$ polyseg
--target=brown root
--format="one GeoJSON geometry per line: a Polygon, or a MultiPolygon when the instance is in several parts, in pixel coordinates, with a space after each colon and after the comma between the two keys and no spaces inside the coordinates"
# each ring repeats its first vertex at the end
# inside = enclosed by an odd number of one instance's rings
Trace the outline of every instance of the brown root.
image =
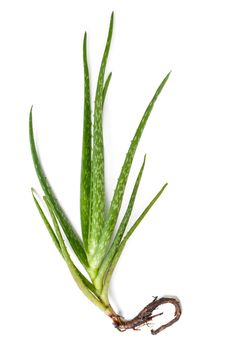
{"type": "Polygon", "coordinates": [[[152,318],[162,315],[162,313],[157,314],[152,316],[153,311],[161,305],[169,303],[175,306],[175,312],[174,317],[172,320],[156,329],[151,331],[152,334],[155,335],[174,324],[180,318],[182,311],[180,303],[176,298],[168,297],[163,297],[159,299],[155,296],[154,300],[147,305],[141,310],[137,316],[130,320],[124,320],[120,315],[113,313],[109,315],[112,318],[114,326],[120,331],[125,331],[128,329],[139,330],[139,327],[150,324],[148,323],[154,319],[152,318]]]}

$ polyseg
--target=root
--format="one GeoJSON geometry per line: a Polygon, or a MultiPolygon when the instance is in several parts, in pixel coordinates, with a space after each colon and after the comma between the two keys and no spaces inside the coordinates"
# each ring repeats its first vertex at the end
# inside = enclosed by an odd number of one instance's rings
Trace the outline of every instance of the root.
{"type": "Polygon", "coordinates": [[[169,303],[175,306],[175,313],[173,319],[167,323],[154,330],[151,330],[151,334],[155,335],[174,324],[180,317],[182,312],[180,302],[176,298],[168,297],[163,297],[159,299],[156,296],[153,301],[147,305],[141,310],[137,316],[130,320],[125,320],[119,315],[114,313],[108,316],[112,318],[114,326],[121,332],[125,331],[128,329],[139,330],[139,328],[145,325],[148,326],[150,321],[154,318],[163,314],[164,313],[155,314],[157,315],[152,315],[153,311],[161,305],[169,303]]]}

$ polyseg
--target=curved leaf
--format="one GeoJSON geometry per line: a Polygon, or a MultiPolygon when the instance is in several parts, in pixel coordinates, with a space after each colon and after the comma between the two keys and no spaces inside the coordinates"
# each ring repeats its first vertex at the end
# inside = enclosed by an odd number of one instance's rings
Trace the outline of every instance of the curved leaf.
{"type": "Polygon", "coordinates": [[[110,207],[104,227],[95,254],[90,262],[91,266],[98,268],[102,260],[106,253],[109,246],[116,223],[120,209],[126,185],[128,177],[137,147],[144,129],[152,110],[154,105],[156,101],[167,81],[169,77],[170,73],[168,73],[161,83],[156,91],[145,112],[141,120],[131,143],[128,151],[126,155],[124,163],[121,170],[120,176],[119,176],[110,207]]]}
{"type": "Polygon", "coordinates": [[[46,226],[51,237],[56,247],[62,256],[62,253],[60,245],[56,235],[45,215],[41,207],[34,194],[36,192],[32,189],[31,188],[33,199],[35,203],[41,217],[46,226]]]}
{"type": "Polygon", "coordinates": [[[113,259],[109,267],[109,269],[106,275],[104,284],[103,289],[101,295],[102,299],[106,302],[108,299],[108,291],[110,283],[111,278],[116,265],[128,240],[137,227],[151,208],[157,200],[161,195],[168,184],[166,183],[151,201],[130,229],[119,246],[118,250],[113,259]]]}
{"type": "Polygon", "coordinates": [[[47,179],[42,167],[40,160],[38,156],[35,143],[33,130],[32,107],[30,111],[29,126],[29,132],[31,151],[32,156],[36,172],[41,185],[43,190],[45,194],[49,199],[51,203],[61,225],[75,253],[82,264],[83,264],[86,268],[88,264],[86,254],[84,250],[83,245],[80,239],[76,233],[69,220],[64,212],[61,207],[47,179]]]}
{"type": "Polygon", "coordinates": [[[95,289],[92,284],[88,281],[84,275],[80,272],[71,259],[64,242],[58,223],[56,219],[55,214],[53,211],[53,208],[50,202],[46,196],[44,197],[45,203],[46,203],[50,213],[55,229],[61,249],[63,255],[69,269],[76,283],[86,297],[102,310],[105,311],[106,307],[95,293],[95,289]]]}

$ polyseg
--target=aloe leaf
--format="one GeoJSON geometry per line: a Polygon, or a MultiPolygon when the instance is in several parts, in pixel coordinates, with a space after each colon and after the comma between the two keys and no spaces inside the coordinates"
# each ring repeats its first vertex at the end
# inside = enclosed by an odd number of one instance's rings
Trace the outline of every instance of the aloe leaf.
{"type": "Polygon", "coordinates": [[[92,126],[91,121],[91,117],[90,94],[90,89],[89,72],[87,58],[87,36],[85,32],[83,43],[83,56],[84,78],[84,106],[83,129],[82,156],[81,167],[80,195],[80,212],[82,235],[85,249],[87,250],[88,246],[88,242],[90,206],[90,198],[91,176],[91,138],[92,140],[91,129],[92,126]]]}
{"type": "Polygon", "coordinates": [[[146,156],[145,156],[141,167],[134,185],[134,187],[130,198],[129,203],[123,218],[116,233],[114,240],[112,243],[110,248],[101,265],[99,269],[98,274],[94,282],[96,288],[100,290],[102,287],[103,278],[111,263],[115,254],[116,254],[118,248],[123,236],[131,215],[135,200],[140,183],[144,169],[146,156]]]}
{"type": "Polygon", "coordinates": [[[113,21],[114,17],[112,12],[107,40],[103,56],[99,73],[96,91],[95,101],[94,116],[93,139],[92,174],[91,176],[92,180],[92,202],[91,200],[92,210],[91,225],[89,233],[89,254],[92,255],[96,248],[104,222],[105,199],[104,178],[104,158],[103,135],[102,123],[103,101],[103,93],[104,77],[106,65],[110,47],[113,29],[113,21]]]}
{"type": "Polygon", "coordinates": [[[88,264],[86,254],[84,250],[83,245],[80,239],[76,233],[69,220],[64,212],[61,207],[47,179],[38,156],[35,143],[33,130],[32,107],[30,111],[29,126],[29,132],[31,151],[32,156],[36,172],[41,185],[43,190],[45,194],[49,199],[53,206],[54,210],[63,229],[75,253],[80,261],[84,266],[86,268],[88,264]]]}
{"type": "Polygon", "coordinates": [[[104,85],[103,92],[103,106],[105,101],[106,96],[110,81],[112,76],[112,72],[110,72],[108,76],[104,85]]]}
{"type": "Polygon", "coordinates": [[[95,293],[95,290],[93,286],[86,278],[78,269],[75,265],[70,257],[62,236],[53,208],[52,204],[46,196],[45,195],[44,199],[50,213],[59,242],[63,256],[66,262],[71,274],[73,277],[76,283],[86,297],[102,310],[106,310],[106,307],[95,293]]]}
{"type": "Polygon", "coordinates": [[[36,198],[34,193],[35,193],[33,189],[31,189],[33,198],[36,206],[42,219],[45,224],[46,228],[47,228],[50,235],[56,247],[61,254],[62,254],[61,248],[58,240],[55,233],[46,217],[46,216],[43,211],[39,203],[36,198]]]}
{"type": "MultiPolygon", "coordinates": [[[[102,104],[104,107],[104,104],[107,92],[112,75],[112,73],[109,73],[109,74],[104,85],[103,92],[103,100],[102,104]]],[[[91,228],[92,214],[92,207],[90,204],[89,209],[89,232],[91,232],[91,228]]],[[[92,192],[93,194],[92,188],[91,173],[90,176],[90,197],[92,200],[92,192]]],[[[86,249],[87,251],[87,246],[86,249]]]]}
{"type": "Polygon", "coordinates": [[[114,256],[112,261],[109,266],[109,268],[105,277],[105,280],[101,296],[104,301],[108,300],[108,291],[111,278],[112,275],[116,265],[117,264],[123,250],[128,240],[142,220],[161,195],[168,184],[166,183],[151,201],[127,233],[126,235],[120,244],[118,248],[118,250],[114,256]]]}
{"type": "MultiPolygon", "coordinates": [[[[34,201],[39,212],[48,230],[55,245],[62,256],[63,258],[63,256],[59,241],[54,231],[46,217],[39,203],[36,198],[34,190],[32,188],[32,193],[34,201]]],[[[91,291],[95,293],[96,292],[95,288],[86,278],[78,269],[78,273],[80,273],[80,277],[81,277],[84,283],[91,291]]],[[[49,208],[48,203],[49,203],[45,196],[44,199],[50,214],[51,216],[51,211],[49,208]]]]}
{"type": "Polygon", "coordinates": [[[170,73],[168,73],[161,83],[156,91],[145,112],[141,120],[131,143],[128,151],[126,155],[124,163],[121,170],[120,176],[119,176],[110,207],[100,240],[99,239],[98,247],[93,258],[90,262],[91,266],[98,268],[109,246],[116,223],[120,209],[126,185],[128,177],[137,147],[144,129],[152,110],[154,105],[156,101],[167,81],[169,77],[170,73]]]}

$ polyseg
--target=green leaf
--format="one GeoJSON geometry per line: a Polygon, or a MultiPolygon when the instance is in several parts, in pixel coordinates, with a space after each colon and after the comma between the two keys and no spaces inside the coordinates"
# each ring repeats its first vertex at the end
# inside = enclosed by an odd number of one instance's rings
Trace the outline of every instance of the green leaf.
{"type": "Polygon", "coordinates": [[[144,129],[152,110],[154,105],[156,101],[167,81],[169,77],[170,73],[168,73],[161,83],[156,91],[145,112],[142,118],[131,143],[128,151],[126,155],[124,163],[121,170],[110,207],[104,227],[95,253],[93,257],[90,261],[90,265],[94,268],[98,268],[103,258],[106,253],[109,246],[116,223],[120,209],[126,185],[128,177],[137,147],[144,129]]]}
{"type": "Polygon", "coordinates": [[[93,140],[92,176],[91,174],[92,182],[92,202],[91,200],[92,210],[91,225],[89,233],[89,255],[92,256],[95,251],[100,235],[104,222],[105,200],[104,175],[104,158],[103,135],[102,123],[103,101],[103,95],[105,94],[105,87],[104,90],[104,94],[103,93],[104,77],[106,65],[110,47],[113,29],[113,22],[114,16],[112,12],[107,40],[103,56],[99,73],[96,91],[95,102],[94,117],[93,140]]]}
{"type": "Polygon", "coordinates": [[[83,43],[83,55],[84,77],[84,106],[83,129],[82,157],[81,166],[81,170],[80,193],[80,213],[82,233],[83,240],[85,249],[88,250],[88,242],[90,207],[91,171],[91,142],[92,138],[91,131],[92,126],[91,121],[90,91],[89,71],[88,67],[87,56],[87,46],[86,41],[87,36],[85,32],[83,43]]]}
{"type": "Polygon", "coordinates": [[[104,284],[103,289],[101,294],[101,298],[106,302],[107,299],[108,301],[108,291],[111,278],[112,275],[116,265],[117,264],[123,250],[128,240],[142,220],[157,200],[161,195],[168,184],[166,183],[151,201],[130,229],[122,241],[118,248],[118,250],[113,259],[109,267],[109,269],[106,275],[104,284]]]}
{"type": "Polygon", "coordinates": [[[118,249],[123,236],[130,218],[134,204],[137,193],[139,187],[143,172],[144,169],[146,156],[145,156],[141,167],[139,172],[130,198],[129,203],[123,218],[120,224],[114,239],[109,250],[102,263],[99,269],[98,274],[94,282],[95,285],[97,289],[101,290],[104,276],[110,265],[118,249]]]}
{"type": "MultiPolygon", "coordinates": [[[[46,217],[40,205],[35,196],[35,192],[32,188],[32,193],[34,201],[39,212],[41,216],[43,221],[45,224],[47,228],[56,247],[64,259],[62,252],[59,241],[54,231],[46,217]]],[[[82,279],[84,284],[94,293],[96,293],[96,291],[94,285],[88,281],[84,275],[78,270],[77,269],[77,273],[79,273],[81,278],[82,279]]],[[[49,201],[44,196],[44,200],[46,204],[50,214],[51,216],[51,207],[52,205],[50,203],[50,209],[49,209],[48,205],[49,201]]]]}
{"type": "Polygon", "coordinates": [[[36,172],[41,185],[43,190],[45,194],[49,199],[53,206],[54,210],[63,229],[75,253],[80,261],[86,269],[88,264],[86,254],[84,250],[83,245],[80,239],[75,231],[66,215],[62,209],[48,181],[44,172],[39,158],[37,152],[34,137],[33,128],[32,111],[32,107],[30,111],[29,126],[29,132],[31,151],[32,156],[36,172]]]}
{"type": "Polygon", "coordinates": [[[43,211],[39,203],[36,198],[34,193],[35,193],[34,189],[31,189],[33,198],[40,215],[42,219],[45,224],[46,228],[47,228],[50,235],[56,247],[61,254],[62,254],[60,245],[55,233],[46,217],[46,216],[43,211]]]}
{"type": "Polygon", "coordinates": [[[88,281],[84,275],[80,272],[71,259],[63,239],[55,214],[53,210],[53,205],[45,195],[44,199],[46,203],[50,213],[59,242],[63,256],[72,275],[76,283],[81,290],[87,298],[91,301],[102,310],[105,311],[107,307],[99,298],[95,293],[95,289],[92,284],[88,281]]]}

